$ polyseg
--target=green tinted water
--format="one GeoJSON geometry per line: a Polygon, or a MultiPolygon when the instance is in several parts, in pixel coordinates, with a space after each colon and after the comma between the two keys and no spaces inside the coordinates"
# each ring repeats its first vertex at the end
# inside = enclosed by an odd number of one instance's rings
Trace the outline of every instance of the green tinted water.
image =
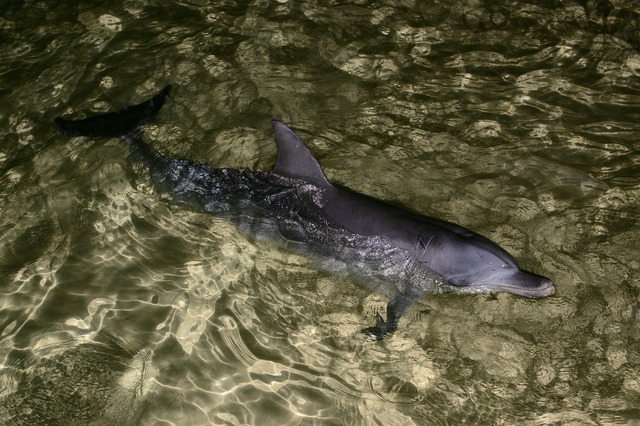
{"type": "Polygon", "coordinates": [[[640,153],[636,142],[640,120],[640,5],[636,2],[409,2],[152,2],[142,0],[96,5],[6,1],[0,8],[0,244],[0,414],[3,424],[387,424],[624,424],[640,418],[640,276],[639,249],[640,153]],[[424,298],[405,315],[396,334],[379,344],[364,341],[357,331],[369,325],[386,301],[347,280],[315,271],[304,258],[249,240],[224,221],[167,203],[151,186],[145,174],[129,161],[126,147],[117,141],[66,140],[52,129],[53,117],[114,110],[142,101],[169,82],[175,93],[144,137],[163,153],[228,167],[270,168],[276,160],[270,118],[287,121],[308,143],[332,181],[419,212],[454,221],[494,239],[516,256],[524,267],[554,279],[558,295],[539,301],[505,295],[441,295],[424,298]]]}

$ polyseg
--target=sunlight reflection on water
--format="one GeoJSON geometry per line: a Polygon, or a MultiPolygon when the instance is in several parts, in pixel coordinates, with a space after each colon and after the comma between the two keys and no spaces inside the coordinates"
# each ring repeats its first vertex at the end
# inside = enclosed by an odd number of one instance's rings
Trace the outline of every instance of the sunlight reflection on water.
{"type": "Polygon", "coordinates": [[[188,2],[163,5],[129,0],[106,6],[7,3],[0,7],[0,92],[7,101],[0,106],[0,122],[5,130],[0,147],[0,421],[4,424],[472,424],[625,423],[638,417],[640,378],[638,366],[639,240],[640,169],[636,142],[640,96],[640,10],[637,2],[615,1],[579,4],[379,2],[188,2]],[[214,165],[268,170],[276,155],[268,120],[280,118],[298,130],[333,181],[420,212],[458,222],[501,243],[526,267],[554,278],[559,290],[553,299],[527,300],[507,295],[442,295],[422,298],[402,319],[398,331],[380,344],[369,342],[358,334],[386,304],[384,298],[357,286],[352,279],[319,272],[304,258],[249,239],[228,223],[169,202],[153,188],[145,172],[130,162],[126,147],[116,141],[65,140],[51,129],[54,116],[117,110],[145,98],[169,81],[175,87],[174,96],[144,135],[160,152],[214,165]]]}

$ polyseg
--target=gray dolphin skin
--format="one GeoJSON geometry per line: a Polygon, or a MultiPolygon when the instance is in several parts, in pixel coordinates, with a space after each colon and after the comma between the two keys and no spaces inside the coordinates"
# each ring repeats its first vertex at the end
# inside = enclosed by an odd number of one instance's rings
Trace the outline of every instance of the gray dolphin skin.
{"type": "Polygon", "coordinates": [[[453,223],[417,214],[331,184],[315,158],[296,133],[280,121],[272,120],[277,148],[277,162],[272,170],[255,172],[244,169],[217,168],[180,159],[169,158],[155,151],[141,139],[138,128],[154,118],[171,93],[171,86],[167,86],[151,99],[116,113],[110,113],[75,121],[57,118],[55,124],[58,130],[67,136],[117,137],[129,145],[133,159],[147,167],[154,183],[160,190],[170,193],[174,200],[229,220],[245,233],[259,239],[272,240],[293,251],[307,255],[323,270],[354,278],[369,290],[384,294],[389,300],[386,320],[377,314],[376,325],[362,331],[379,339],[396,329],[400,318],[409,306],[424,294],[451,291],[460,293],[505,292],[532,298],[552,296],[556,288],[550,279],[520,269],[515,259],[495,243],[482,236],[453,223]]]}

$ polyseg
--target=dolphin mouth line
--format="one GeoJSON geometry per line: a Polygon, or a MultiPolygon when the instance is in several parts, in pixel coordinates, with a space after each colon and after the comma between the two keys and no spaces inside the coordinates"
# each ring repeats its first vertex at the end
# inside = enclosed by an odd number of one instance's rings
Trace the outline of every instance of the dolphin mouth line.
{"type": "Polygon", "coordinates": [[[541,298],[550,296],[554,295],[556,290],[554,284],[550,282],[550,283],[541,285],[535,288],[526,288],[518,286],[508,285],[496,285],[495,288],[503,291],[509,293],[521,296],[532,298],[541,298]]]}
{"type": "Polygon", "coordinates": [[[529,298],[542,298],[552,296],[555,294],[556,290],[555,285],[549,281],[548,283],[544,283],[536,287],[529,288],[515,285],[503,284],[492,284],[463,286],[459,286],[454,284],[448,283],[443,286],[441,290],[448,291],[453,291],[459,293],[476,294],[480,293],[503,292],[529,298]]]}

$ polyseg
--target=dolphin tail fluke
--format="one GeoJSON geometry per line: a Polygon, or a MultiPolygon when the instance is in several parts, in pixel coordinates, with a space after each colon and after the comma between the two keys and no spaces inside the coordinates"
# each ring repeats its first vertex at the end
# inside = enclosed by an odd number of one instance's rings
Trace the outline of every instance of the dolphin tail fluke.
{"type": "Polygon", "coordinates": [[[59,117],[54,120],[55,126],[62,134],[70,137],[79,136],[85,136],[96,139],[106,137],[113,137],[120,138],[129,144],[132,139],[132,135],[135,135],[138,128],[142,125],[150,122],[157,114],[170,95],[172,89],[172,85],[168,85],[157,94],[150,99],[137,105],[131,106],[118,112],[111,112],[88,118],[79,120],[69,120],[59,117]]]}

